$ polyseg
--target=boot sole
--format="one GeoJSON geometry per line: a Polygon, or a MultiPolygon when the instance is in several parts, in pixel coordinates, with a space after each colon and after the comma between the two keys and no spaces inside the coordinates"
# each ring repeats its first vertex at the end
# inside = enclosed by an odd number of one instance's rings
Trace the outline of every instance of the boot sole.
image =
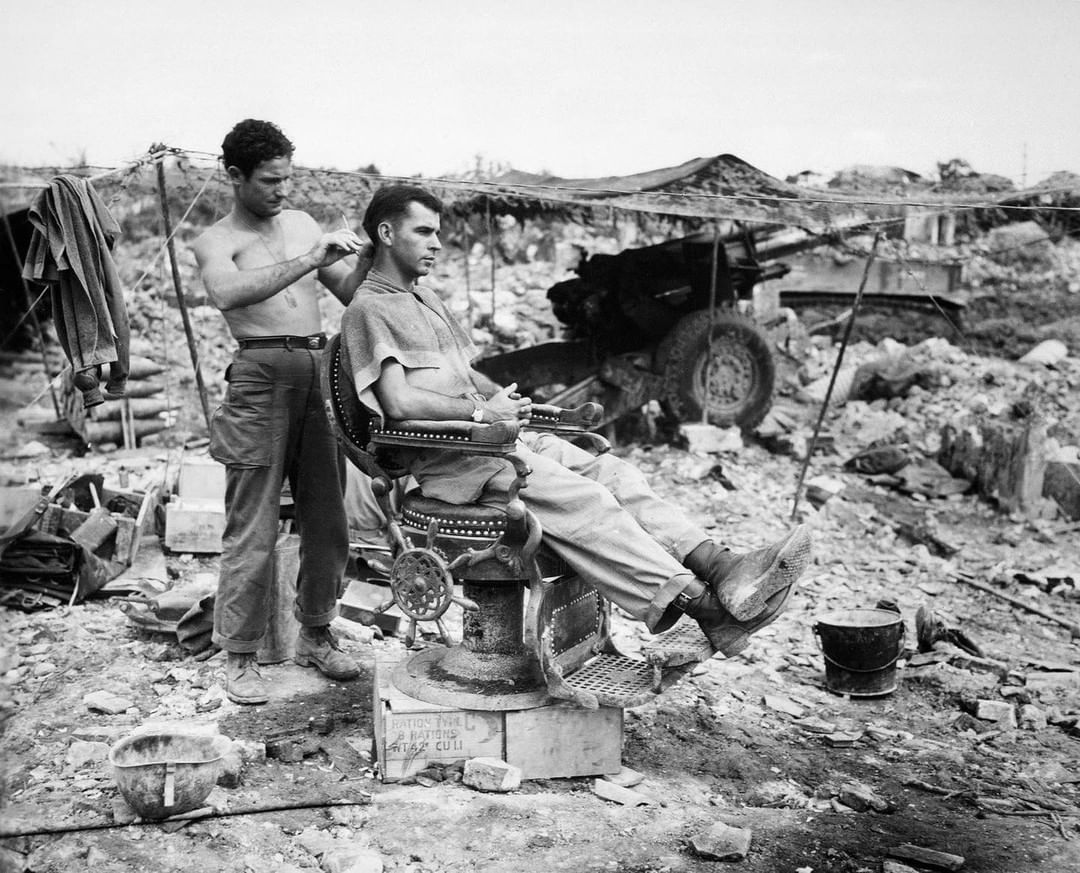
{"type": "Polygon", "coordinates": [[[751,620],[765,610],[768,599],[786,588],[791,589],[805,570],[811,555],[811,540],[809,532],[805,525],[799,525],[784,538],[775,558],[766,570],[756,577],[748,587],[750,591],[741,602],[728,606],[721,597],[721,603],[738,622],[751,620]]]}
{"type": "Polygon", "coordinates": [[[233,694],[226,688],[226,697],[232,702],[242,705],[257,705],[267,703],[269,699],[269,695],[262,695],[254,697],[245,697],[233,694]]]}
{"type": "Polygon", "coordinates": [[[302,656],[295,656],[293,662],[302,667],[312,667],[319,670],[324,675],[328,678],[338,681],[345,681],[357,678],[360,672],[358,668],[347,672],[336,672],[328,671],[323,667],[313,658],[302,656]]]}
{"type": "Polygon", "coordinates": [[[795,587],[794,583],[787,588],[779,602],[769,610],[769,615],[759,621],[751,621],[750,626],[743,630],[742,634],[733,644],[717,649],[726,657],[732,657],[739,654],[749,646],[750,638],[753,634],[774,623],[784,611],[787,604],[793,595],[795,587]]]}

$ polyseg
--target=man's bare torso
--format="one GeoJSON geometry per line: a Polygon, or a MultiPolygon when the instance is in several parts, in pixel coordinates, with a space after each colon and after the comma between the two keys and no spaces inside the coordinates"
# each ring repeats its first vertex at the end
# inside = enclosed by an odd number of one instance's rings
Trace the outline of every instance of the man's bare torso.
{"type": "MultiPolygon", "coordinates": [[[[225,246],[238,269],[246,270],[273,265],[305,254],[319,238],[321,231],[312,218],[299,210],[284,210],[272,219],[272,227],[265,229],[247,225],[235,214],[229,214],[206,231],[208,245],[225,246]]],[[[254,304],[221,311],[234,338],[281,335],[307,335],[319,332],[323,326],[318,301],[317,273],[311,272],[267,299],[254,304]]]]}

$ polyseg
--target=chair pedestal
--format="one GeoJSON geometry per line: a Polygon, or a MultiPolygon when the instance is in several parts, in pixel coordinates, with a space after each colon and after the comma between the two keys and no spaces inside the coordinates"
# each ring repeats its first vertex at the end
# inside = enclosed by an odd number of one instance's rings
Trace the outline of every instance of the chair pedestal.
{"type": "Polygon", "coordinates": [[[393,671],[393,683],[401,691],[416,699],[441,705],[488,711],[519,710],[542,706],[551,702],[538,660],[523,642],[524,586],[520,579],[496,582],[463,582],[463,593],[480,607],[477,611],[466,611],[463,618],[463,639],[459,645],[426,649],[407,658],[393,671]]]}

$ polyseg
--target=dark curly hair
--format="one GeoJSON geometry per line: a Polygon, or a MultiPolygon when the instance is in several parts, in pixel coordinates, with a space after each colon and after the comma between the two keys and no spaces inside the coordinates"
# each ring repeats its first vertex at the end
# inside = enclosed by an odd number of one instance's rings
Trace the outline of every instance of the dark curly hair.
{"type": "Polygon", "coordinates": [[[293,144],[276,125],[270,122],[253,119],[245,119],[234,126],[222,142],[223,160],[225,167],[236,166],[242,173],[245,179],[249,178],[253,170],[262,162],[282,157],[291,158],[294,150],[293,144]]]}
{"type": "Polygon", "coordinates": [[[362,226],[369,239],[377,249],[379,245],[377,230],[379,224],[385,221],[394,221],[406,215],[410,203],[416,202],[441,216],[444,208],[442,202],[434,195],[425,189],[418,186],[405,184],[394,184],[379,188],[374,194],[365,212],[362,222],[362,226]]]}

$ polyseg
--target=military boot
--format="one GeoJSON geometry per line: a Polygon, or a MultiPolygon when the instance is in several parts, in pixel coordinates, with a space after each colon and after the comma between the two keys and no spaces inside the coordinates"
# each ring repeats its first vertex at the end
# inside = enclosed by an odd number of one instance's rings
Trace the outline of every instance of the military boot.
{"type": "Polygon", "coordinates": [[[261,676],[255,653],[242,653],[228,652],[225,669],[226,687],[226,696],[235,703],[247,705],[255,705],[267,702],[269,698],[266,680],[261,676]]]}
{"type": "Polygon", "coordinates": [[[764,607],[758,615],[747,621],[736,620],[721,605],[715,594],[700,580],[695,579],[674,600],[673,605],[698,622],[713,648],[728,657],[732,657],[742,652],[749,644],[751,635],[771,624],[780,616],[793,592],[793,587],[789,586],[766,600],[764,607]]]}
{"type": "Polygon", "coordinates": [[[301,627],[298,635],[294,659],[299,666],[314,666],[329,678],[337,680],[348,680],[356,678],[360,672],[355,662],[341,651],[337,642],[329,627],[324,625],[315,627],[301,627]]]}
{"type": "Polygon", "coordinates": [[[752,619],[773,608],[766,604],[777,594],[791,589],[805,569],[811,556],[811,538],[805,525],[800,525],[772,545],[746,553],[733,552],[710,541],[704,542],[688,555],[684,562],[685,566],[697,576],[707,582],[722,606],[733,619],[742,622],[752,619]]]}

